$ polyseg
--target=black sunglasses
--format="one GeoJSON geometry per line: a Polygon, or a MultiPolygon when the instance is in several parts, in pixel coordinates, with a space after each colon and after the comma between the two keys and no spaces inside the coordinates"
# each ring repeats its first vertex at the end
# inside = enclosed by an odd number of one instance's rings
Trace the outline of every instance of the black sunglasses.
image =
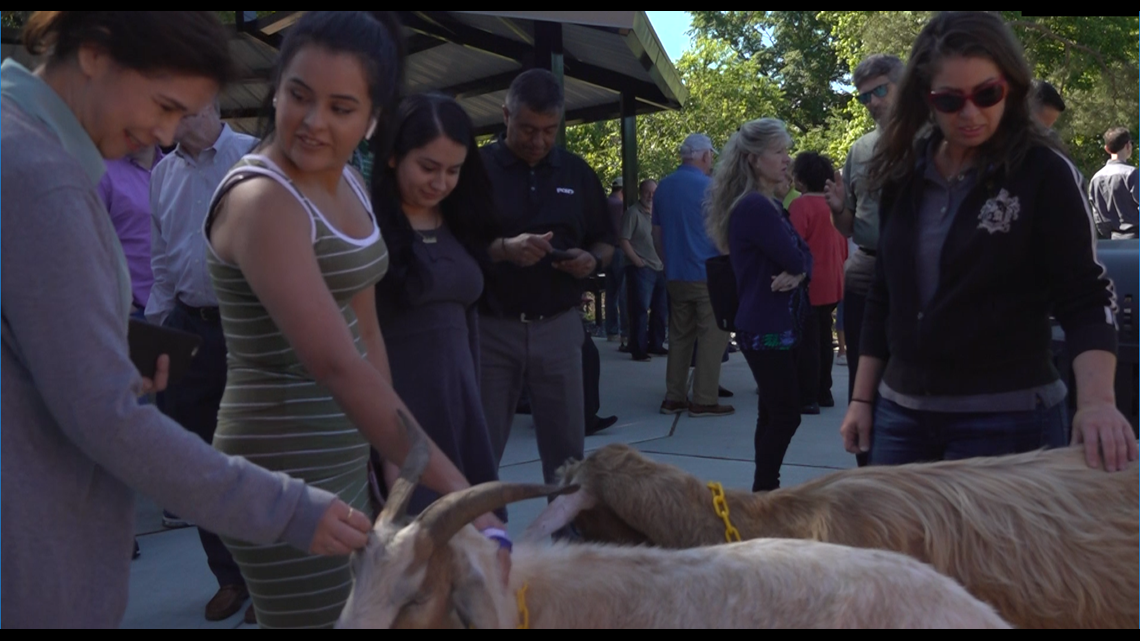
{"type": "Polygon", "coordinates": [[[1007,84],[1004,78],[999,78],[981,86],[968,96],[956,91],[932,92],[928,95],[928,102],[937,111],[948,114],[959,113],[965,106],[968,100],[981,109],[992,107],[1003,101],[1006,96],[1007,84]]]}
{"type": "Polygon", "coordinates": [[[873,96],[881,99],[886,97],[889,91],[889,83],[885,83],[867,92],[858,95],[857,99],[861,104],[865,105],[869,104],[873,96]]]}

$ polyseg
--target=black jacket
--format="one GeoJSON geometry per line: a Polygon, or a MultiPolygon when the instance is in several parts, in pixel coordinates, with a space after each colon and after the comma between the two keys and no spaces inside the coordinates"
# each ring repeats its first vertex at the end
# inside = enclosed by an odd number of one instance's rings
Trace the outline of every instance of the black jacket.
{"type": "Polygon", "coordinates": [[[1061,378],[1052,359],[1050,314],[1060,322],[1073,357],[1090,350],[1117,351],[1116,301],[1111,281],[1096,258],[1094,222],[1080,187],[1080,174],[1069,160],[1053,149],[1033,148],[1019,167],[1008,173],[1000,167],[984,171],[959,210],[944,246],[938,289],[929,307],[920,310],[916,273],[917,213],[921,203],[925,159],[906,180],[885,187],[881,203],[881,231],[875,280],[868,295],[861,353],[888,361],[883,380],[896,392],[913,396],[958,396],[1010,392],[1049,384],[1061,378]]]}

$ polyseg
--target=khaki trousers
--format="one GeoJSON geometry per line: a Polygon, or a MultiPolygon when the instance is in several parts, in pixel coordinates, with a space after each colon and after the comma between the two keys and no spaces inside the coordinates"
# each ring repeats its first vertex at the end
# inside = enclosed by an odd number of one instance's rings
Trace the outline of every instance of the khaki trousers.
{"type": "Polygon", "coordinates": [[[713,406],[718,404],[722,360],[731,336],[717,327],[706,282],[672,282],[667,284],[670,301],[670,319],[669,354],[667,372],[667,402],[685,402],[689,397],[688,392],[689,372],[695,348],[699,340],[692,394],[692,402],[698,405],[713,406]]]}

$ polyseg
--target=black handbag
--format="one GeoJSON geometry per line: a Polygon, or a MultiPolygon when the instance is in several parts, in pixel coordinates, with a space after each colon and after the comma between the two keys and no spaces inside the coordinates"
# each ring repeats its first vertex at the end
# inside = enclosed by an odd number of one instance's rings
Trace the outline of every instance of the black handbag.
{"type": "Polygon", "coordinates": [[[710,296],[710,300],[718,327],[723,331],[732,333],[736,331],[734,323],[739,304],[736,279],[729,256],[717,256],[706,261],[707,283],[710,296]]]}

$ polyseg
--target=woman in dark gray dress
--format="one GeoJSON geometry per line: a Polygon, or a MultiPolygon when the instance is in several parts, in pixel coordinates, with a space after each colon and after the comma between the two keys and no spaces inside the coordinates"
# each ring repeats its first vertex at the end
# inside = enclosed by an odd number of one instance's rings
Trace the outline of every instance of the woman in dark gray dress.
{"type": "MultiPolygon", "coordinates": [[[[373,204],[390,251],[390,267],[386,277],[377,287],[377,307],[395,388],[424,429],[473,485],[497,480],[497,470],[484,415],[479,388],[479,351],[476,304],[483,292],[482,264],[488,260],[486,249],[494,237],[491,220],[492,192],[477,149],[470,118],[454,99],[438,95],[416,95],[405,100],[398,111],[391,156],[386,163],[377,158],[373,179],[373,204]]],[[[421,487],[414,496],[409,513],[421,511],[440,496],[421,487]]],[[[394,468],[388,466],[385,476],[390,484],[394,468]]]]}

